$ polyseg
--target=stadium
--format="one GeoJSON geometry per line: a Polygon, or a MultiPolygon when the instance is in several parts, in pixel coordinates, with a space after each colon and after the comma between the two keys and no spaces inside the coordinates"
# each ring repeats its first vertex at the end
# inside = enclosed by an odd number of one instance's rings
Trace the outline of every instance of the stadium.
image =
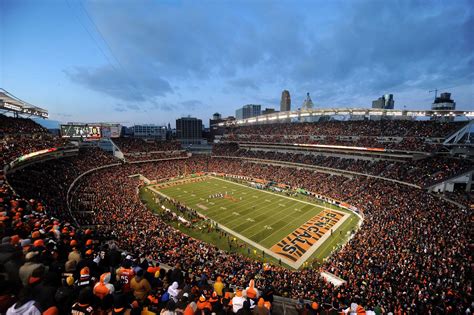
{"type": "Polygon", "coordinates": [[[154,141],[122,136],[115,124],[64,125],[59,135],[54,135],[24,115],[46,117],[47,111],[24,102],[5,92],[1,94],[0,134],[3,172],[1,179],[1,263],[3,313],[15,300],[16,292],[30,288],[35,302],[45,311],[67,314],[77,301],[103,315],[118,304],[136,314],[157,314],[172,302],[175,308],[189,311],[193,302],[199,312],[222,314],[237,312],[240,303],[275,314],[297,314],[306,303],[310,312],[328,314],[344,312],[370,313],[463,313],[472,303],[471,187],[473,172],[471,134],[473,112],[411,111],[384,110],[382,119],[372,110],[351,109],[350,118],[364,115],[366,119],[333,120],[323,119],[335,114],[312,110],[267,115],[254,119],[221,123],[222,134],[207,154],[191,153],[174,140],[154,141]]]}

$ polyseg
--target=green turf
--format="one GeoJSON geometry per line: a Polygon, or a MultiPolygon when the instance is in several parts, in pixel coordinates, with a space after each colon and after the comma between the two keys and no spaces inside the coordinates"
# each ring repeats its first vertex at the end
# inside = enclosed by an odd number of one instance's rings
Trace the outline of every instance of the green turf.
{"type": "MultiPolygon", "coordinates": [[[[223,232],[217,229],[207,230],[208,225],[204,220],[198,224],[193,224],[190,228],[176,221],[168,221],[169,224],[186,234],[194,238],[213,244],[219,248],[228,252],[237,253],[265,262],[269,262],[276,265],[281,263],[285,268],[292,268],[287,265],[268,255],[264,255],[258,250],[246,243],[229,235],[225,236],[223,232]]],[[[158,215],[162,215],[164,211],[155,201],[155,194],[145,187],[140,188],[140,198],[148,207],[151,210],[158,215]]],[[[164,202],[165,206],[170,209],[175,210],[175,207],[170,203],[164,202]]],[[[183,215],[187,219],[191,219],[185,215],[183,215]]]]}
{"type": "Polygon", "coordinates": [[[334,236],[326,240],[311,257],[320,261],[331,253],[333,249],[345,241],[349,236],[347,232],[353,230],[358,222],[358,217],[351,212],[320,201],[313,200],[309,203],[302,198],[293,198],[280,194],[257,189],[219,178],[207,177],[203,182],[181,183],[175,186],[157,189],[162,193],[183,203],[215,221],[267,248],[271,248],[275,244],[316,215],[325,208],[334,208],[352,215],[333,233],[334,236]],[[231,196],[236,200],[230,200],[222,198],[208,198],[211,194],[223,193],[231,196]]]}

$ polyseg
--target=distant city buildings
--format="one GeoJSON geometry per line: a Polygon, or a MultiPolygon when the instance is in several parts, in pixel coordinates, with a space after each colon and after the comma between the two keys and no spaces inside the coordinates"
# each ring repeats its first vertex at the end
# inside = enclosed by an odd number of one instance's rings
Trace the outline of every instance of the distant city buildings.
{"type": "Polygon", "coordinates": [[[176,138],[183,144],[202,144],[202,135],[203,129],[202,120],[192,117],[183,117],[176,120],[176,138]]]}
{"type": "Polygon", "coordinates": [[[291,109],[291,101],[290,94],[288,90],[283,90],[282,92],[280,104],[280,110],[281,112],[290,111],[291,109]]]}
{"type": "Polygon", "coordinates": [[[261,114],[261,105],[252,104],[248,104],[236,110],[236,118],[239,119],[245,119],[260,116],[261,114]]]}
{"type": "Polygon", "coordinates": [[[148,125],[135,125],[131,128],[133,128],[133,136],[138,138],[142,138],[162,140],[162,141],[166,140],[167,130],[166,126],[148,125]]]}
{"type": "Polygon", "coordinates": [[[311,99],[310,94],[308,91],[306,99],[304,101],[301,109],[303,110],[312,109],[313,109],[314,105],[311,99]]]}
{"type": "Polygon", "coordinates": [[[439,97],[436,97],[433,103],[432,104],[432,110],[455,110],[456,104],[451,98],[451,93],[450,93],[444,92],[446,93],[441,93],[439,97]]]}
{"type": "Polygon", "coordinates": [[[394,109],[394,103],[393,94],[386,94],[372,102],[372,108],[383,109],[394,109]]]}

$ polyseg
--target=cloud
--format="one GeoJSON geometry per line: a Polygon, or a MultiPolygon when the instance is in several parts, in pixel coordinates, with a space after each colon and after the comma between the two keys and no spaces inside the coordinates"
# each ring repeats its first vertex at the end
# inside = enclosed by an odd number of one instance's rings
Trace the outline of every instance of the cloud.
{"type": "Polygon", "coordinates": [[[146,110],[145,106],[140,106],[134,103],[128,103],[124,104],[120,103],[115,105],[114,110],[118,112],[122,112],[133,111],[137,112],[140,111],[144,111],[146,110]]]}
{"type": "Polygon", "coordinates": [[[126,108],[118,106],[116,106],[115,108],[114,106],[114,111],[119,112],[126,112],[127,110],[126,108]]]}
{"type": "Polygon", "coordinates": [[[259,90],[259,88],[255,81],[253,79],[249,78],[239,78],[237,79],[233,79],[228,81],[227,83],[234,88],[236,88],[242,90],[249,89],[257,91],[259,90]]]}
{"type": "Polygon", "coordinates": [[[180,104],[183,108],[191,110],[195,110],[196,108],[204,106],[203,105],[203,104],[200,100],[192,99],[193,100],[182,101],[180,104]]]}
{"type": "Polygon", "coordinates": [[[219,103],[234,104],[261,101],[278,106],[280,94],[275,92],[288,88],[293,96],[293,108],[299,107],[306,92],[310,92],[316,104],[331,106],[355,104],[369,106],[371,100],[387,92],[397,92],[410,95],[409,91],[418,91],[455,86],[472,86],[474,79],[474,14],[471,2],[462,0],[446,2],[359,0],[347,2],[310,2],[297,6],[291,1],[265,2],[212,2],[212,6],[196,1],[163,2],[144,1],[142,6],[120,1],[121,6],[111,6],[106,2],[86,2],[86,6],[116,58],[120,61],[119,71],[111,66],[69,69],[65,72],[72,81],[123,101],[132,101],[136,104],[154,102],[148,108],[177,113],[183,109],[202,112],[215,110],[207,107],[195,95],[197,91],[187,87],[199,87],[199,96],[212,95],[219,103]]]}
{"type": "Polygon", "coordinates": [[[78,67],[72,70],[65,70],[66,75],[74,82],[80,84],[93,90],[110,96],[114,98],[126,101],[131,101],[144,102],[159,96],[164,96],[173,91],[168,81],[164,80],[152,71],[143,71],[139,72],[139,76],[131,77],[122,70],[112,66],[104,66],[96,68],[90,68],[78,67]]]}
{"type": "Polygon", "coordinates": [[[428,88],[442,84],[455,84],[470,81],[473,77],[472,61],[474,56],[473,41],[469,39],[472,35],[473,16],[472,9],[465,10],[460,1],[451,3],[433,3],[401,1],[358,1],[354,7],[345,9],[345,18],[339,21],[324,40],[314,42],[307,56],[298,59],[290,76],[300,81],[305,81],[334,90],[335,86],[345,86],[343,93],[350,95],[359,91],[366,93],[380,93],[392,89],[419,87],[428,88]],[[447,15],[456,18],[446,19],[447,15]],[[442,20],[446,23],[438,23],[442,20]]]}

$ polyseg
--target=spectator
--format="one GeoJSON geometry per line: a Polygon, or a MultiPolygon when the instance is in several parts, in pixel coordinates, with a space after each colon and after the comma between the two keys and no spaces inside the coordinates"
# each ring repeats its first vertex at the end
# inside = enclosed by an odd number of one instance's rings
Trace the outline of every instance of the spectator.
{"type": "Polygon", "coordinates": [[[131,280],[130,287],[132,291],[134,296],[139,302],[143,302],[151,290],[151,287],[148,281],[143,277],[144,275],[144,270],[138,267],[135,273],[136,273],[133,279],[131,280]]]}

